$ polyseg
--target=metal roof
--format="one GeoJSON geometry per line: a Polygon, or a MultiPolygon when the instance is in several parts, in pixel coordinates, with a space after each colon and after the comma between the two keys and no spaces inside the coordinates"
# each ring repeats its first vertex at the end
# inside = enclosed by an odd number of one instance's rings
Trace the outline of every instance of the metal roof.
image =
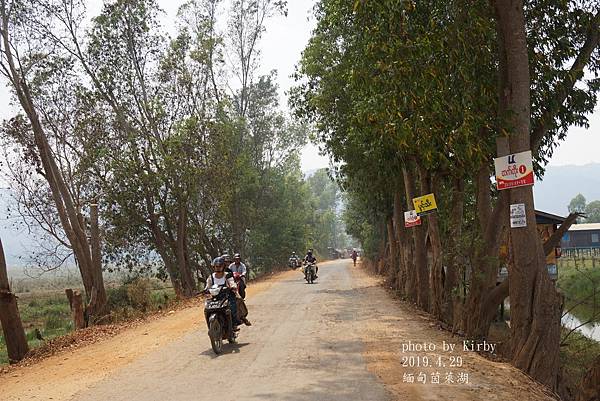
{"type": "Polygon", "coordinates": [[[585,224],[574,224],[570,227],[568,231],[583,231],[596,230],[600,230],[600,223],[589,223],[585,224]]]}
{"type": "Polygon", "coordinates": [[[552,214],[538,210],[535,210],[536,219],[536,223],[539,224],[560,224],[562,223],[567,219],[564,217],[552,214]]]}

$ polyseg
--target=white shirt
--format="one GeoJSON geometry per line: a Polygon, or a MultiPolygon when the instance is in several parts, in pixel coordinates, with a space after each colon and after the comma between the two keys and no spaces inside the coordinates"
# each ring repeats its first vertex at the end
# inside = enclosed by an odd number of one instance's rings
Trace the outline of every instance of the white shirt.
{"type": "Polygon", "coordinates": [[[245,276],[247,272],[247,270],[246,265],[241,262],[240,262],[239,266],[234,263],[236,262],[229,264],[229,269],[230,269],[232,273],[236,273],[236,272],[243,276],[245,276]]]}
{"type": "Polygon", "coordinates": [[[229,288],[236,289],[237,287],[233,278],[231,276],[228,280],[227,278],[227,274],[224,274],[222,278],[217,278],[213,272],[206,280],[205,289],[211,288],[213,285],[222,286],[226,286],[229,288]]]}

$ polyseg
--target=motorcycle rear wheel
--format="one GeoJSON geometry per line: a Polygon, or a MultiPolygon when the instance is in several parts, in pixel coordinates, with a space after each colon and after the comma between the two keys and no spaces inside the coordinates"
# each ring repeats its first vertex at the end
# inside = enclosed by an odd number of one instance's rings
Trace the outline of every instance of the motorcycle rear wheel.
{"type": "Polygon", "coordinates": [[[222,328],[220,323],[218,319],[216,319],[211,322],[209,329],[209,336],[211,341],[211,345],[214,352],[218,355],[222,353],[223,344],[222,335],[222,328]]]}

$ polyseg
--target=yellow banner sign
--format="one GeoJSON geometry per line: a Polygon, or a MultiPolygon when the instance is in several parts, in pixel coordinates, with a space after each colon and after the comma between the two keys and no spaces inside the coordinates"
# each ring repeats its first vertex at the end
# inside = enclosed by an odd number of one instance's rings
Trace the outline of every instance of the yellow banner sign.
{"type": "Polygon", "coordinates": [[[437,208],[435,197],[433,193],[422,196],[413,199],[413,203],[418,216],[420,216],[434,212],[437,208]]]}

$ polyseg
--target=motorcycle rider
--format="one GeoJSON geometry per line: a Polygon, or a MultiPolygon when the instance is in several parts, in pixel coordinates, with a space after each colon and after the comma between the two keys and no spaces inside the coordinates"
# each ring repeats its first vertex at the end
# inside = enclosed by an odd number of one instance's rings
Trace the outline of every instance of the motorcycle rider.
{"type": "MultiPolygon", "coordinates": [[[[312,249],[308,249],[307,254],[304,259],[305,264],[311,263],[315,263],[316,265],[317,260],[313,255],[313,251],[312,249]]],[[[318,266],[315,266],[316,270],[316,278],[318,278],[318,266]]]]}
{"type": "Polygon", "coordinates": [[[297,264],[299,259],[295,252],[292,252],[292,254],[289,259],[291,265],[293,260],[294,266],[290,266],[291,267],[298,267],[298,265],[297,264]]]}
{"type": "Polygon", "coordinates": [[[233,262],[229,266],[229,270],[233,273],[239,273],[241,277],[238,287],[240,296],[245,300],[246,292],[246,279],[247,269],[244,263],[241,262],[241,257],[239,253],[234,254],[233,262]]]}
{"type": "Polygon", "coordinates": [[[237,286],[234,280],[232,272],[225,272],[225,260],[222,256],[215,258],[212,262],[213,272],[207,279],[205,285],[205,292],[214,285],[225,286],[232,291],[228,291],[229,303],[233,319],[233,323],[234,331],[240,331],[237,326],[241,324],[238,318],[237,305],[236,298],[239,296],[237,286]]]}
{"type": "Polygon", "coordinates": [[[352,254],[351,256],[355,267],[356,264],[356,262],[358,255],[356,249],[353,249],[352,254]]]}

